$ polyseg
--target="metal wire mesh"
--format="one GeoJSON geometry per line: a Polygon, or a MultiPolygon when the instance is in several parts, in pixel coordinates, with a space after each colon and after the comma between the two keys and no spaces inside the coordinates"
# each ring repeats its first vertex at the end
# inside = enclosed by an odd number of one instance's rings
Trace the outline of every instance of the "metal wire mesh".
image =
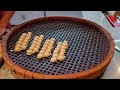
{"type": "MultiPolygon", "coordinates": [[[[29,27],[25,27],[17,33],[15,34],[11,37],[10,38],[8,42],[7,49],[8,54],[12,61],[17,65],[27,70],[44,74],[50,74],[55,75],[71,73],[81,72],[96,66],[96,65],[100,63],[107,54],[109,50],[109,45],[105,37],[100,31],[90,27],[72,22],[68,21],[51,21],[47,22],[42,22],[35,24],[34,24],[29,27]],[[13,50],[15,46],[15,44],[18,39],[23,32],[31,32],[33,33],[31,41],[30,41],[28,46],[30,46],[35,35],[39,35],[43,34],[45,36],[42,46],[46,39],[52,38],[52,37],[56,39],[56,45],[55,43],[54,48],[56,47],[57,43],[57,42],[67,40],[69,44],[69,47],[68,47],[66,56],[65,61],[61,62],[58,62],[54,64],[50,62],[51,55],[49,58],[44,58],[40,60],[39,60],[36,58],[37,54],[34,54],[30,56],[27,56],[25,51],[24,51],[17,53],[11,52],[11,50],[13,50]]],[[[41,46],[40,50],[42,48],[41,46]]]]}

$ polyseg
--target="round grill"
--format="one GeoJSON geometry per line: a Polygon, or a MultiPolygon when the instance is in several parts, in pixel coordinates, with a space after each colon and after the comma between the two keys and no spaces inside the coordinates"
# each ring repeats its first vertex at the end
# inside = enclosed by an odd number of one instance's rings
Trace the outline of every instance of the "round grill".
{"type": "MultiPolygon", "coordinates": [[[[14,65],[18,66],[23,69],[30,71],[33,73],[37,73],[45,75],[60,75],[71,74],[80,73],[94,68],[103,62],[105,59],[110,50],[110,45],[111,45],[110,41],[112,42],[112,46],[114,46],[114,44],[112,38],[107,36],[106,33],[109,34],[105,31],[101,30],[101,28],[99,25],[98,27],[93,25],[95,23],[87,23],[87,20],[80,19],[67,17],[45,17],[47,18],[38,19],[27,22],[26,23],[19,26],[9,33],[6,38],[6,43],[4,42],[5,48],[8,58],[9,56],[10,61],[12,61],[14,65]],[[50,60],[51,56],[48,58],[44,58],[40,60],[37,59],[37,54],[32,54],[34,55],[28,56],[26,55],[26,51],[22,51],[18,53],[15,53],[11,50],[14,50],[15,45],[18,39],[22,33],[26,33],[29,32],[33,32],[31,40],[29,43],[28,47],[30,46],[35,35],[39,35],[43,34],[45,36],[42,45],[43,45],[46,39],[55,38],[56,40],[54,47],[55,48],[57,44],[57,42],[67,40],[69,44],[69,46],[66,52],[66,57],[64,61],[55,63],[51,63],[50,60]]],[[[40,50],[42,47],[41,45],[41,47],[40,50]]]]}

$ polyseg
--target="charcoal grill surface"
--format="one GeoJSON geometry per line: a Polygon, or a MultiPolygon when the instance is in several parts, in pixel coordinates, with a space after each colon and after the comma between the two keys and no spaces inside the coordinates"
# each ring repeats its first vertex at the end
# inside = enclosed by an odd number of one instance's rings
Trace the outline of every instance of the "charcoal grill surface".
{"type": "MultiPolygon", "coordinates": [[[[102,62],[108,53],[110,48],[110,45],[104,34],[100,30],[93,27],[91,27],[87,25],[73,21],[69,20],[56,20],[52,19],[54,20],[46,20],[42,22],[31,23],[29,26],[29,24],[26,26],[22,26],[22,28],[18,28],[18,30],[16,30],[20,32],[15,32],[15,34],[11,35],[7,42],[7,45],[6,49],[9,57],[16,65],[21,67],[32,72],[35,72],[43,74],[54,75],[68,74],[80,72],[88,70],[95,67],[96,66],[102,62]],[[37,54],[34,54],[30,56],[27,56],[25,51],[22,51],[18,53],[14,53],[14,52],[10,50],[13,50],[18,39],[22,33],[28,33],[26,32],[31,32],[33,33],[31,41],[30,41],[28,46],[30,46],[33,39],[35,35],[39,35],[43,34],[45,36],[42,46],[46,39],[55,38],[56,40],[56,45],[55,43],[54,48],[56,47],[57,43],[58,42],[62,41],[67,40],[69,44],[69,46],[66,52],[66,56],[64,61],[63,62],[51,63],[50,60],[51,56],[48,58],[44,58],[40,60],[37,59],[37,54]]],[[[41,47],[40,50],[42,47],[41,45],[41,47]]]]}

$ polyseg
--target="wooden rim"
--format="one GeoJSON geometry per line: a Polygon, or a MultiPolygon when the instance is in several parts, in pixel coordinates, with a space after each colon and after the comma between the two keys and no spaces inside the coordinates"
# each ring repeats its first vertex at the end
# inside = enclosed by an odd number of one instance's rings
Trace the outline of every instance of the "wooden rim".
{"type": "Polygon", "coordinates": [[[81,78],[81,79],[84,78],[88,78],[97,73],[101,73],[103,69],[107,67],[110,62],[112,58],[114,53],[115,47],[114,41],[111,35],[110,36],[110,32],[109,34],[106,29],[105,29],[99,25],[91,21],[83,19],[70,17],[53,16],[51,17],[47,17],[39,18],[32,20],[26,22],[14,28],[8,33],[7,34],[3,40],[2,43],[2,47],[3,57],[8,66],[10,67],[12,71],[13,71],[17,74],[21,75],[26,78],[44,79],[66,79],[81,78]],[[40,21],[44,20],[48,20],[46,19],[61,19],[74,21],[82,23],[93,27],[102,31],[102,32],[106,37],[110,45],[110,47],[109,51],[107,55],[102,62],[98,65],[97,65],[94,67],[85,71],[76,73],[69,74],[55,75],[48,75],[37,73],[32,72],[24,69],[14,64],[8,56],[6,48],[7,42],[8,39],[11,34],[15,31],[17,30],[15,29],[21,28],[21,27],[26,25],[32,22],[40,21]]]}

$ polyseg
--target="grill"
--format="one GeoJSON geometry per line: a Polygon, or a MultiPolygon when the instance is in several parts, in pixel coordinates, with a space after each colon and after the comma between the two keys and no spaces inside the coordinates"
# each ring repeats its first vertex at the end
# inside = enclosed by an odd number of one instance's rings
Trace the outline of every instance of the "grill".
{"type": "MultiPolygon", "coordinates": [[[[13,73],[20,78],[51,78],[59,78],[57,79],[62,78],[66,79],[67,78],[95,78],[101,75],[105,70],[105,69],[111,60],[112,57],[114,52],[114,43],[112,38],[110,34],[103,28],[95,23],[92,22],[87,20],[70,17],[45,17],[43,18],[35,19],[24,23],[16,27],[7,34],[2,43],[2,49],[4,53],[3,57],[13,73]],[[26,55],[26,51],[22,51],[18,53],[14,53],[14,48],[17,41],[20,36],[20,35],[25,32],[25,33],[29,32],[33,32],[31,40],[28,45],[28,47],[30,46],[35,35],[39,35],[43,34],[45,36],[42,45],[43,45],[46,39],[54,38],[56,39],[56,43],[54,46],[55,49],[57,42],[67,40],[69,45],[69,46],[66,52],[66,57],[64,61],[55,63],[51,63],[50,60],[51,56],[48,58],[44,58],[40,60],[37,59],[37,54],[32,54],[34,55],[28,56],[26,55]]],[[[43,47],[41,46],[40,50],[43,47]]]]}

